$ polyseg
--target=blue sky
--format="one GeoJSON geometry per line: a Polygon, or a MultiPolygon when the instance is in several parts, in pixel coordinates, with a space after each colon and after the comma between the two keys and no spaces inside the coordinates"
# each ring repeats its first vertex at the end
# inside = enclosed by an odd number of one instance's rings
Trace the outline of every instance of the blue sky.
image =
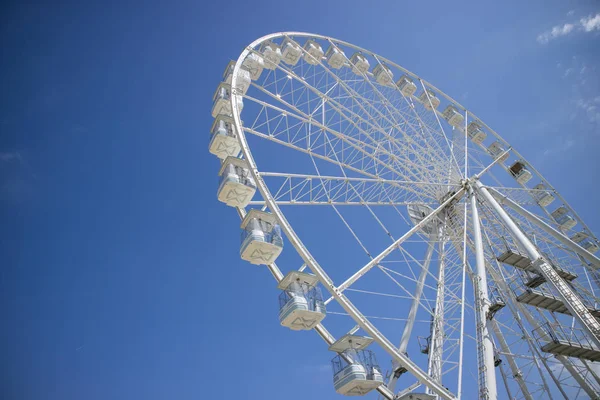
{"type": "Polygon", "coordinates": [[[312,332],[293,333],[280,327],[277,320],[277,293],[267,272],[239,260],[239,220],[233,211],[215,200],[217,160],[207,152],[211,99],[226,64],[254,39],[271,32],[300,30],[333,36],[379,53],[427,79],[466,106],[509,141],[558,189],[598,234],[600,193],[595,180],[600,167],[600,7],[596,1],[534,1],[492,2],[384,2],[349,5],[347,1],[285,3],[232,1],[228,3],[162,2],[3,4],[0,19],[1,66],[0,141],[0,309],[2,313],[0,395],[6,399],[193,399],[226,396],[253,399],[335,398],[328,364],[331,354],[312,332]]]}

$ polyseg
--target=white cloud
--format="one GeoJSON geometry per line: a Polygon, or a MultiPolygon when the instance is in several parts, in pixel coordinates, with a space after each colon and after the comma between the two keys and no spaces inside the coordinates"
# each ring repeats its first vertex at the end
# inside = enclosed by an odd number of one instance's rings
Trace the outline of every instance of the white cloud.
{"type": "MultiPolygon", "coordinates": [[[[556,25],[549,30],[538,35],[537,40],[539,43],[546,44],[552,40],[579,31],[588,32],[588,33],[596,30],[600,30],[600,13],[595,15],[591,15],[582,18],[578,21],[573,23],[567,23],[560,25],[556,25]]],[[[571,11],[567,15],[569,16],[573,15],[571,11]]]]}
{"type": "Polygon", "coordinates": [[[587,117],[590,123],[594,124],[595,123],[600,123],[600,96],[591,99],[587,99],[579,98],[576,102],[577,107],[583,111],[587,117]]]}
{"type": "Polygon", "coordinates": [[[599,13],[594,16],[590,16],[582,18],[580,21],[580,23],[583,28],[585,32],[590,32],[596,30],[600,30],[600,13],[599,13]]]}
{"type": "Polygon", "coordinates": [[[574,15],[575,11],[576,10],[571,10],[565,15],[570,16],[574,15]]]}
{"type": "Polygon", "coordinates": [[[564,36],[572,32],[576,25],[566,23],[568,24],[554,26],[551,30],[538,35],[537,41],[544,44],[547,43],[551,40],[559,37],[564,36]]]}
{"type": "MultiPolygon", "coordinates": [[[[600,134],[600,77],[597,66],[590,63],[580,56],[572,56],[569,61],[563,60],[557,67],[566,83],[570,86],[571,95],[564,95],[563,111],[563,115],[578,125],[577,129],[592,134],[600,134]]],[[[560,143],[561,146],[567,146],[569,143],[560,143]]]]}
{"type": "Polygon", "coordinates": [[[7,163],[14,162],[22,162],[22,157],[20,153],[18,152],[0,152],[0,161],[3,162],[7,163]]]}

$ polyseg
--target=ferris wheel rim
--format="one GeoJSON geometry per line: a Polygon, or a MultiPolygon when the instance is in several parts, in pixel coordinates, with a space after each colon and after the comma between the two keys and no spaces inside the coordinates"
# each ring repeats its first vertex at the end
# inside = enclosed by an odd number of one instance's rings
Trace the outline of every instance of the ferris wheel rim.
{"type": "MultiPolygon", "coordinates": [[[[253,157],[243,131],[238,104],[233,99],[239,95],[236,91],[232,90],[231,102],[233,119],[238,129],[238,137],[244,157],[255,180],[258,188],[270,211],[274,213],[287,237],[301,257],[315,274],[321,283],[352,317],[367,333],[371,334],[383,349],[421,381],[426,379],[430,376],[405,355],[400,353],[392,343],[376,329],[374,325],[363,316],[355,312],[356,308],[335,286],[332,281],[310,253],[293,229],[271,194],[269,189],[262,178],[253,157]]],[[[264,36],[254,41],[244,49],[236,61],[234,66],[232,78],[232,88],[236,87],[238,73],[245,58],[257,46],[265,41],[284,36],[306,36],[315,37],[327,40],[326,36],[295,32],[277,33],[264,36]]],[[[437,394],[446,399],[455,399],[454,395],[439,382],[429,382],[428,386],[437,394]]],[[[462,196],[463,189],[453,196],[456,197],[459,192],[462,196]]],[[[346,45],[356,47],[350,44],[346,45]]],[[[448,203],[452,200],[448,199],[448,203]]]]}
{"type": "MultiPolygon", "coordinates": [[[[442,91],[406,69],[387,59],[353,44],[326,36],[302,32],[281,32],[264,36],[256,40],[246,47],[237,60],[234,67],[232,79],[232,87],[236,87],[236,83],[238,72],[245,57],[263,42],[282,37],[295,36],[320,39],[341,44],[372,55],[380,62],[380,60],[416,78],[429,89],[433,90],[445,97],[453,104],[463,109],[466,113],[479,122],[491,133],[503,143],[509,146],[509,150],[525,162],[532,170],[557,196],[587,230],[594,236],[585,223],[559,194],[543,177],[540,173],[505,140],[482,121],[452,98],[446,95],[442,91]]],[[[303,253],[309,257],[315,263],[310,265],[312,270],[316,273],[323,285],[334,295],[336,288],[323,270],[323,276],[329,279],[323,281],[313,268],[322,269],[318,264],[286,218],[277,201],[272,195],[270,189],[263,180],[246,139],[246,135],[241,123],[240,112],[237,102],[232,101],[232,110],[233,118],[239,134],[239,139],[244,156],[249,165],[250,170],[257,183],[258,188],[268,207],[278,218],[286,235],[303,259],[303,253]]],[[[232,89],[232,99],[240,95],[232,89]]],[[[360,324],[359,319],[349,313],[352,318],[360,324]]],[[[394,358],[396,356],[382,347],[394,358]]],[[[345,299],[354,307],[351,300],[345,299]]],[[[372,324],[372,329],[376,329],[372,324]]]]}

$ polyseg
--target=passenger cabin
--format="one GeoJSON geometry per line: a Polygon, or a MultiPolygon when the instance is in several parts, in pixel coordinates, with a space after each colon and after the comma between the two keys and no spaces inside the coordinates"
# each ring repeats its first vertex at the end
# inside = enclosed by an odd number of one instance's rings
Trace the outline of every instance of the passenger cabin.
{"type": "Polygon", "coordinates": [[[283,40],[281,48],[282,50],[282,61],[289,65],[295,66],[300,59],[302,54],[302,50],[298,43],[291,39],[287,37],[283,40]]]}
{"type": "Polygon", "coordinates": [[[289,328],[293,330],[309,330],[313,328],[322,321],[326,314],[326,308],[320,290],[317,286],[318,280],[314,275],[296,271],[291,271],[281,280],[278,286],[282,291],[279,297],[279,318],[281,325],[289,328]]]}
{"type": "MultiPolygon", "coordinates": [[[[239,95],[245,95],[251,83],[250,72],[244,68],[239,68],[236,83],[236,88],[239,95]]],[[[230,61],[225,70],[223,74],[223,81],[231,86],[232,82],[233,72],[235,64],[235,61],[230,61]]]]}
{"type": "Polygon", "coordinates": [[[249,71],[252,80],[258,80],[262,73],[265,66],[263,57],[259,54],[252,52],[246,57],[242,64],[243,67],[249,71]]]}
{"type": "Polygon", "coordinates": [[[220,114],[215,119],[211,128],[211,139],[209,145],[209,152],[224,160],[227,156],[238,157],[241,147],[238,140],[235,126],[232,117],[220,114]]]}
{"type": "Polygon", "coordinates": [[[331,68],[335,69],[339,69],[345,64],[346,57],[343,51],[332,44],[327,51],[325,55],[328,64],[331,68]]]}
{"type": "Polygon", "coordinates": [[[407,75],[403,75],[396,83],[400,91],[403,95],[408,97],[413,95],[416,92],[417,88],[415,84],[412,79],[408,76],[407,75]]]}
{"type": "Polygon", "coordinates": [[[509,153],[505,153],[506,150],[503,148],[499,142],[495,141],[487,148],[488,152],[495,160],[499,160],[500,163],[505,162],[509,156],[509,153]]]}
{"type": "MultiPolygon", "coordinates": [[[[232,115],[231,98],[231,86],[225,82],[221,82],[218,87],[213,97],[213,102],[212,115],[215,119],[219,115],[232,115]]],[[[243,108],[243,100],[241,96],[235,96],[235,100],[237,104],[240,113],[243,108]]]]}
{"type": "Polygon", "coordinates": [[[350,59],[350,63],[352,64],[352,71],[357,75],[361,75],[367,73],[370,67],[369,60],[368,62],[367,58],[362,54],[358,52],[354,53],[350,59]]]}
{"type": "Polygon", "coordinates": [[[546,207],[552,203],[555,199],[551,192],[547,190],[546,190],[545,184],[541,183],[537,185],[532,189],[539,191],[533,194],[534,197],[539,205],[543,207],[546,207]]]}
{"type": "Polygon", "coordinates": [[[570,229],[574,227],[577,223],[575,219],[569,215],[568,216],[568,211],[566,207],[562,206],[552,212],[551,215],[559,226],[564,229],[570,229]]]}
{"type": "Polygon", "coordinates": [[[310,39],[305,43],[304,48],[305,52],[304,59],[308,64],[314,65],[318,65],[324,55],[324,51],[322,49],[321,45],[314,40],[310,39]]]}
{"type": "Polygon", "coordinates": [[[577,233],[570,237],[571,240],[579,245],[591,253],[595,253],[600,249],[597,242],[595,238],[590,238],[588,234],[582,231],[577,233]]]}
{"type": "Polygon", "coordinates": [[[277,223],[276,217],[269,213],[255,209],[251,209],[246,215],[241,224],[242,234],[242,242],[240,252],[241,258],[255,265],[267,265],[273,263],[282,251],[283,245],[283,241],[280,227],[277,223]]]}
{"type": "Polygon", "coordinates": [[[481,125],[474,121],[470,123],[469,123],[467,127],[467,131],[468,135],[471,140],[472,141],[477,144],[482,144],[485,139],[486,139],[487,135],[482,129],[481,125]]]}
{"type": "Polygon", "coordinates": [[[436,96],[434,92],[429,89],[426,89],[419,97],[420,101],[422,102],[424,107],[429,110],[435,109],[439,106],[440,102],[439,98],[436,96]]]}
{"type": "Polygon", "coordinates": [[[588,233],[581,231],[582,232],[578,232],[571,236],[570,239],[574,242],[579,244],[585,239],[589,237],[588,233]]]}
{"type": "Polygon", "coordinates": [[[523,185],[527,183],[532,177],[532,175],[525,166],[525,164],[521,161],[516,161],[509,169],[509,171],[514,178],[515,178],[517,182],[523,185]]]}
{"type": "Polygon", "coordinates": [[[373,70],[373,74],[377,82],[382,85],[387,86],[392,84],[393,80],[393,74],[390,68],[383,64],[378,64],[373,70]]]}
{"type": "Polygon", "coordinates": [[[367,337],[358,337],[354,335],[346,335],[329,347],[340,354],[332,359],[333,375],[333,379],[335,391],[340,394],[350,396],[357,396],[366,394],[383,384],[383,377],[375,356],[373,352],[365,349],[373,340],[367,337]]]}
{"type": "Polygon", "coordinates": [[[458,111],[453,105],[448,105],[442,114],[443,117],[449,124],[455,128],[462,128],[464,124],[464,118],[463,114],[458,111]]]}
{"type": "Polygon", "coordinates": [[[243,208],[247,206],[256,192],[256,184],[250,173],[248,165],[246,161],[229,155],[224,161],[219,172],[220,178],[220,182],[218,190],[218,200],[230,206],[243,208]]]}
{"type": "Polygon", "coordinates": [[[275,70],[281,61],[282,57],[282,53],[281,50],[277,44],[271,41],[267,41],[261,45],[261,51],[264,61],[264,67],[271,70],[275,70]]]}

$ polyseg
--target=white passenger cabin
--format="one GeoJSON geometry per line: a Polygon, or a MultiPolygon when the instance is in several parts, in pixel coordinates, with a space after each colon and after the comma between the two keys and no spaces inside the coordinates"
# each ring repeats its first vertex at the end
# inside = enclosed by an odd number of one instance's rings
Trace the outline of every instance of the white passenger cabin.
{"type": "Polygon", "coordinates": [[[339,394],[350,396],[357,396],[366,394],[383,384],[383,378],[380,368],[372,351],[364,349],[374,340],[370,338],[351,335],[346,335],[330,346],[330,350],[340,353],[332,360],[334,389],[339,394]]]}
{"type": "Polygon", "coordinates": [[[235,126],[231,117],[220,114],[215,119],[211,128],[211,139],[209,145],[209,152],[224,160],[227,156],[238,157],[241,149],[237,136],[237,132],[235,126]]]}
{"type": "Polygon", "coordinates": [[[304,59],[307,63],[313,65],[317,65],[321,60],[324,55],[322,48],[319,43],[311,39],[305,43],[304,48],[305,52],[304,59]]]}
{"type": "Polygon", "coordinates": [[[219,172],[220,178],[220,184],[218,190],[218,199],[229,206],[242,208],[247,206],[256,192],[256,184],[250,173],[248,165],[246,161],[229,155],[224,161],[219,172]]]}
{"type": "Polygon", "coordinates": [[[499,160],[500,163],[504,162],[508,159],[509,155],[509,153],[505,153],[505,149],[503,148],[499,142],[495,141],[487,148],[488,152],[494,159],[499,160]]]}
{"type": "Polygon", "coordinates": [[[387,86],[392,84],[393,80],[393,74],[390,68],[382,64],[378,64],[373,70],[373,74],[377,82],[382,85],[387,86]]]}
{"type": "MultiPolygon", "coordinates": [[[[251,79],[250,72],[244,68],[240,68],[237,75],[236,86],[238,94],[245,95],[251,83],[251,79]]],[[[232,80],[235,63],[234,61],[230,61],[225,70],[223,76],[223,81],[231,86],[232,80]]]]}
{"type": "Polygon", "coordinates": [[[357,75],[365,74],[369,71],[370,65],[368,60],[362,53],[356,52],[358,53],[354,53],[350,59],[350,63],[352,64],[352,71],[357,75]]]}
{"type": "Polygon", "coordinates": [[[346,60],[346,56],[342,50],[333,45],[331,45],[328,49],[325,55],[328,64],[331,68],[336,69],[340,69],[344,64],[346,60]]]}
{"type": "Polygon", "coordinates": [[[411,78],[406,75],[403,75],[396,83],[401,93],[405,96],[411,96],[416,92],[417,88],[415,84],[411,78]]]}
{"type": "Polygon", "coordinates": [[[576,243],[580,244],[583,240],[587,239],[589,236],[587,233],[582,231],[583,232],[578,232],[571,236],[570,239],[571,240],[576,243]]]}
{"type": "Polygon", "coordinates": [[[240,252],[241,258],[255,265],[267,265],[273,263],[277,258],[281,252],[283,247],[283,241],[280,228],[274,215],[260,210],[251,209],[246,215],[241,224],[242,232],[242,242],[240,252]]]}
{"type": "MultiPolygon", "coordinates": [[[[225,82],[221,82],[218,87],[213,97],[213,102],[212,115],[215,119],[219,115],[232,115],[231,98],[231,86],[225,82]]],[[[241,112],[243,108],[243,100],[241,96],[235,96],[235,97],[239,111],[241,112]]]]}
{"type": "Polygon", "coordinates": [[[532,177],[532,174],[528,171],[523,162],[517,160],[509,169],[509,171],[514,178],[515,178],[517,182],[523,185],[527,183],[532,177]]]}
{"type": "Polygon", "coordinates": [[[589,237],[588,233],[582,231],[577,233],[570,237],[571,240],[578,244],[589,252],[594,253],[599,250],[598,242],[593,238],[589,237]]]}
{"type": "Polygon", "coordinates": [[[298,43],[291,39],[287,37],[283,40],[281,48],[282,50],[282,61],[289,65],[295,66],[300,59],[302,54],[302,50],[298,43]]]}
{"type": "Polygon", "coordinates": [[[271,70],[275,70],[281,61],[282,57],[282,53],[281,50],[277,44],[271,41],[267,41],[261,45],[261,54],[263,55],[264,63],[264,67],[271,70]]]}
{"type": "Polygon", "coordinates": [[[473,121],[473,122],[469,123],[467,127],[467,132],[469,137],[474,143],[478,144],[482,144],[485,139],[486,139],[487,135],[482,129],[481,124],[480,126],[477,122],[473,121]]]}
{"type": "Polygon", "coordinates": [[[326,308],[320,290],[317,286],[318,280],[314,275],[296,271],[291,271],[281,280],[277,287],[283,291],[279,297],[279,304],[280,308],[279,315],[280,324],[293,330],[309,330],[313,328],[323,320],[326,314],[326,308]]]}
{"type": "Polygon", "coordinates": [[[462,128],[464,124],[464,118],[463,114],[458,111],[453,105],[448,105],[442,114],[443,118],[452,126],[455,128],[462,128]]]}
{"type": "Polygon", "coordinates": [[[566,207],[562,206],[552,212],[551,215],[555,220],[561,228],[570,229],[574,227],[577,223],[575,219],[569,215],[568,216],[568,211],[566,207]]]}
{"type": "Polygon", "coordinates": [[[250,73],[252,80],[257,80],[261,75],[265,66],[263,57],[261,55],[254,52],[251,52],[245,59],[242,64],[250,73]]]}
{"type": "Polygon", "coordinates": [[[543,183],[539,183],[541,184],[535,185],[533,189],[540,191],[533,194],[538,204],[543,207],[546,207],[552,203],[555,199],[551,192],[547,190],[543,183]]]}
{"type": "Polygon", "coordinates": [[[434,92],[429,89],[426,89],[419,97],[420,101],[422,102],[424,107],[429,110],[435,109],[439,106],[440,102],[439,98],[436,96],[434,92]]]}

